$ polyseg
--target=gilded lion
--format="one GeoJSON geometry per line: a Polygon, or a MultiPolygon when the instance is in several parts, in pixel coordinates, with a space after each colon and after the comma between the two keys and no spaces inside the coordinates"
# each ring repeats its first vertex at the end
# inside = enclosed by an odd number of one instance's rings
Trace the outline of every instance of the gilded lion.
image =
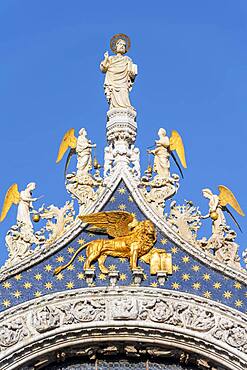
{"type": "Polygon", "coordinates": [[[106,274],[108,271],[104,264],[107,256],[126,258],[130,260],[131,269],[137,269],[138,259],[148,253],[156,242],[156,233],[154,225],[151,221],[147,220],[141,221],[137,221],[133,215],[127,212],[119,211],[112,211],[108,212],[101,212],[83,216],[78,216],[82,221],[91,225],[90,232],[108,234],[109,239],[97,239],[89,242],[81,246],[74,254],[68,263],[55,269],[54,274],[57,274],[68,267],[82,250],[86,247],[86,260],[84,266],[84,270],[90,269],[93,262],[97,261],[100,269],[102,273],[106,274]]]}

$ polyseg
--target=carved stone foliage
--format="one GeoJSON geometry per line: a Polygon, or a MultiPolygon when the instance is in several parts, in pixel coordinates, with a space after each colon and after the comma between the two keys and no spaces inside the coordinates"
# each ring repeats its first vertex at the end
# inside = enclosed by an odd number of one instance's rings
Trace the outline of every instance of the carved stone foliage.
{"type": "Polygon", "coordinates": [[[80,207],[80,213],[84,212],[86,208],[92,206],[97,199],[102,189],[102,180],[98,173],[93,176],[89,174],[81,176],[77,176],[77,175],[73,173],[67,175],[66,190],[71,194],[72,198],[77,199],[80,207]]]}
{"type": "Polygon", "coordinates": [[[0,331],[0,364],[4,359],[5,351],[13,347],[13,351],[31,343],[35,343],[35,349],[45,333],[50,333],[54,337],[55,333],[67,332],[86,328],[100,328],[110,329],[112,333],[116,327],[120,330],[127,325],[137,328],[150,328],[155,329],[156,333],[168,330],[176,339],[176,332],[182,338],[194,337],[203,341],[206,347],[214,345],[218,348],[226,348],[230,355],[233,349],[240,359],[247,350],[247,334],[246,321],[239,314],[236,319],[234,312],[207,304],[205,300],[199,301],[199,297],[188,296],[184,298],[177,293],[166,292],[157,294],[157,291],[145,290],[138,288],[120,289],[111,288],[107,289],[85,289],[62,296],[60,292],[52,298],[27,305],[23,305],[22,309],[17,307],[5,321],[1,320],[0,331]]]}
{"type": "Polygon", "coordinates": [[[170,213],[167,217],[167,221],[176,232],[183,238],[187,241],[195,244],[197,237],[197,232],[201,225],[200,218],[201,220],[201,214],[198,207],[193,206],[192,202],[187,202],[183,205],[177,205],[175,201],[172,201],[170,207],[170,213]]]}
{"type": "Polygon", "coordinates": [[[46,220],[45,230],[49,233],[48,237],[46,241],[47,243],[51,243],[59,238],[68,228],[72,224],[74,220],[75,213],[73,203],[73,201],[69,201],[61,208],[51,205],[46,208],[44,206],[39,209],[40,217],[46,220]]]}
{"type": "Polygon", "coordinates": [[[235,231],[230,229],[228,226],[223,226],[216,232],[218,233],[213,233],[209,239],[203,238],[197,242],[197,245],[208,253],[214,255],[216,259],[225,264],[234,268],[241,269],[240,258],[238,252],[239,247],[235,240],[237,235],[235,231]]]}
{"type": "Polygon", "coordinates": [[[163,178],[157,175],[152,180],[147,177],[146,176],[142,177],[141,187],[141,191],[145,199],[161,218],[164,212],[165,201],[175,195],[178,190],[179,186],[179,176],[174,173],[171,177],[167,178],[163,178]]]}
{"type": "Polygon", "coordinates": [[[45,243],[44,229],[39,230],[41,231],[36,232],[28,225],[24,224],[18,221],[17,224],[12,226],[8,232],[5,238],[6,245],[8,250],[8,258],[4,265],[1,267],[0,271],[5,269],[10,268],[15,265],[16,265],[25,258],[32,255],[34,253],[34,249],[31,248],[35,243],[36,247],[36,250],[39,249],[39,246],[45,243]]]}

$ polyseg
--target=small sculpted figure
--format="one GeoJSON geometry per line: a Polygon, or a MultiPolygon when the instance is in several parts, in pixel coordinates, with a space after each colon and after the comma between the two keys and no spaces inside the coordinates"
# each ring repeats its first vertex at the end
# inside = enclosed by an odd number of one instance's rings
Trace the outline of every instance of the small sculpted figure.
{"type": "Polygon", "coordinates": [[[134,148],[134,145],[132,148],[131,159],[131,161],[133,166],[132,170],[133,174],[139,178],[140,176],[141,171],[140,164],[140,152],[139,148],[134,148]]]}
{"type": "Polygon", "coordinates": [[[110,173],[113,167],[114,159],[113,150],[111,146],[106,146],[104,152],[104,177],[108,176],[110,173]]]}
{"type": "Polygon", "coordinates": [[[129,57],[124,55],[128,50],[130,46],[130,42],[129,37],[123,34],[119,34],[114,36],[111,40],[111,47],[112,51],[117,55],[113,56],[109,56],[107,50],[104,55],[104,60],[101,62],[100,67],[101,71],[106,74],[105,78],[104,87],[106,97],[110,107],[110,109],[115,108],[132,108],[129,98],[129,92],[131,91],[135,78],[137,74],[137,65],[133,63],[129,57]]]}
{"type": "Polygon", "coordinates": [[[36,185],[33,181],[27,185],[27,188],[19,193],[17,184],[13,184],[8,190],[6,194],[2,211],[0,218],[0,223],[4,220],[12,204],[18,205],[17,216],[17,222],[18,222],[33,229],[32,221],[31,220],[30,213],[33,208],[33,203],[39,199],[32,197],[32,191],[36,189],[36,185]]]}
{"type": "Polygon", "coordinates": [[[169,179],[171,177],[170,172],[170,156],[171,154],[180,171],[183,177],[181,169],[172,151],[176,151],[181,162],[184,168],[187,167],[186,163],[184,147],[182,139],[177,131],[173,130],[170,138],[168,137],[165,128],[160,128],[158,132],[159,140],[155,140],[155,149],[151,150],[147,152],[154,155],[154,162],[153,171],[161,178],[169,179]]]}

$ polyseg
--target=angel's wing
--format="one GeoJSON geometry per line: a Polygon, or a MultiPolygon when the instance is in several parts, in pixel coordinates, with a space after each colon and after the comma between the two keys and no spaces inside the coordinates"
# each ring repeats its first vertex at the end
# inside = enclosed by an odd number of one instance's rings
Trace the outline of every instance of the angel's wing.
{"type": "Polygon", "coordinates": [[[11,186],[10,187],[7,192],[5,197],[0,218],[0,222],[2,222],[5,218],[12,204],[18,204],[20,200],[20,193],[19,193],[17,184],[16,183],[11,186]]]}
{"type": "Polygon", "coordinates": [[[74,133],[75,129],[71,128],[65,134],[60,145],[57,158],[56,163],[60,162],[63,157],[65,153],[69,147],[74,149],[76,146],[77,140],[74,133]]]}
{"type": "Polygon", "coordinates": [[[173,130],[170,139],[170,150],[173,151],[175,150],[176,151],[179,158],[183,167],[186,168],[187,168],[186,160],[185,156],[185,152],[183,142],[181,137],[177,131],[173,130]]]}
{"type": "MultiPolygon", "coordinates": [[[[100,229],[109,235],[113,237],[125,236],[130,233],[128,226],[134,219],[133,215],[127,212],[119,211],[111,211],[107,212],[101,212],[83,216],[78,216],[83,222],[91,224],[100,229]]],[[[93,227],[91,230],[93,231],[93,227]]]]}
{"type": "Polygon", "coordinates": [[[244,213],[235,197],[231,191],[231,190],[226,187],[222,185],[221,184],[218,188],[220,193],[219,194],[220,205],[222,206],[226,206],[228,204],[237,212],[242,216],[244,216],[244,213]]]}

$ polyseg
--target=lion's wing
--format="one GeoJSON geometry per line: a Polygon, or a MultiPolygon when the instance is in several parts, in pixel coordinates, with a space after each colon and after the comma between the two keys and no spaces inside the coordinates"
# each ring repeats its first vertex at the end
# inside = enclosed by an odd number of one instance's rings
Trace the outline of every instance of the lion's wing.
{"type": "MultiPolygon", "coordinates": [[[[79,216],[79,218],[84,222],[93,225],[97,228],[100,228],[104,232],[113,237],[127,236],[130,232],[128,226],[134,219],[133,215],[127,212],[119,211],[110,211],[108,212],[101,212],[90,214],[91,215],[79,216]]],[[[93,231],[93,227],[91,230],[93,231]]]]}

